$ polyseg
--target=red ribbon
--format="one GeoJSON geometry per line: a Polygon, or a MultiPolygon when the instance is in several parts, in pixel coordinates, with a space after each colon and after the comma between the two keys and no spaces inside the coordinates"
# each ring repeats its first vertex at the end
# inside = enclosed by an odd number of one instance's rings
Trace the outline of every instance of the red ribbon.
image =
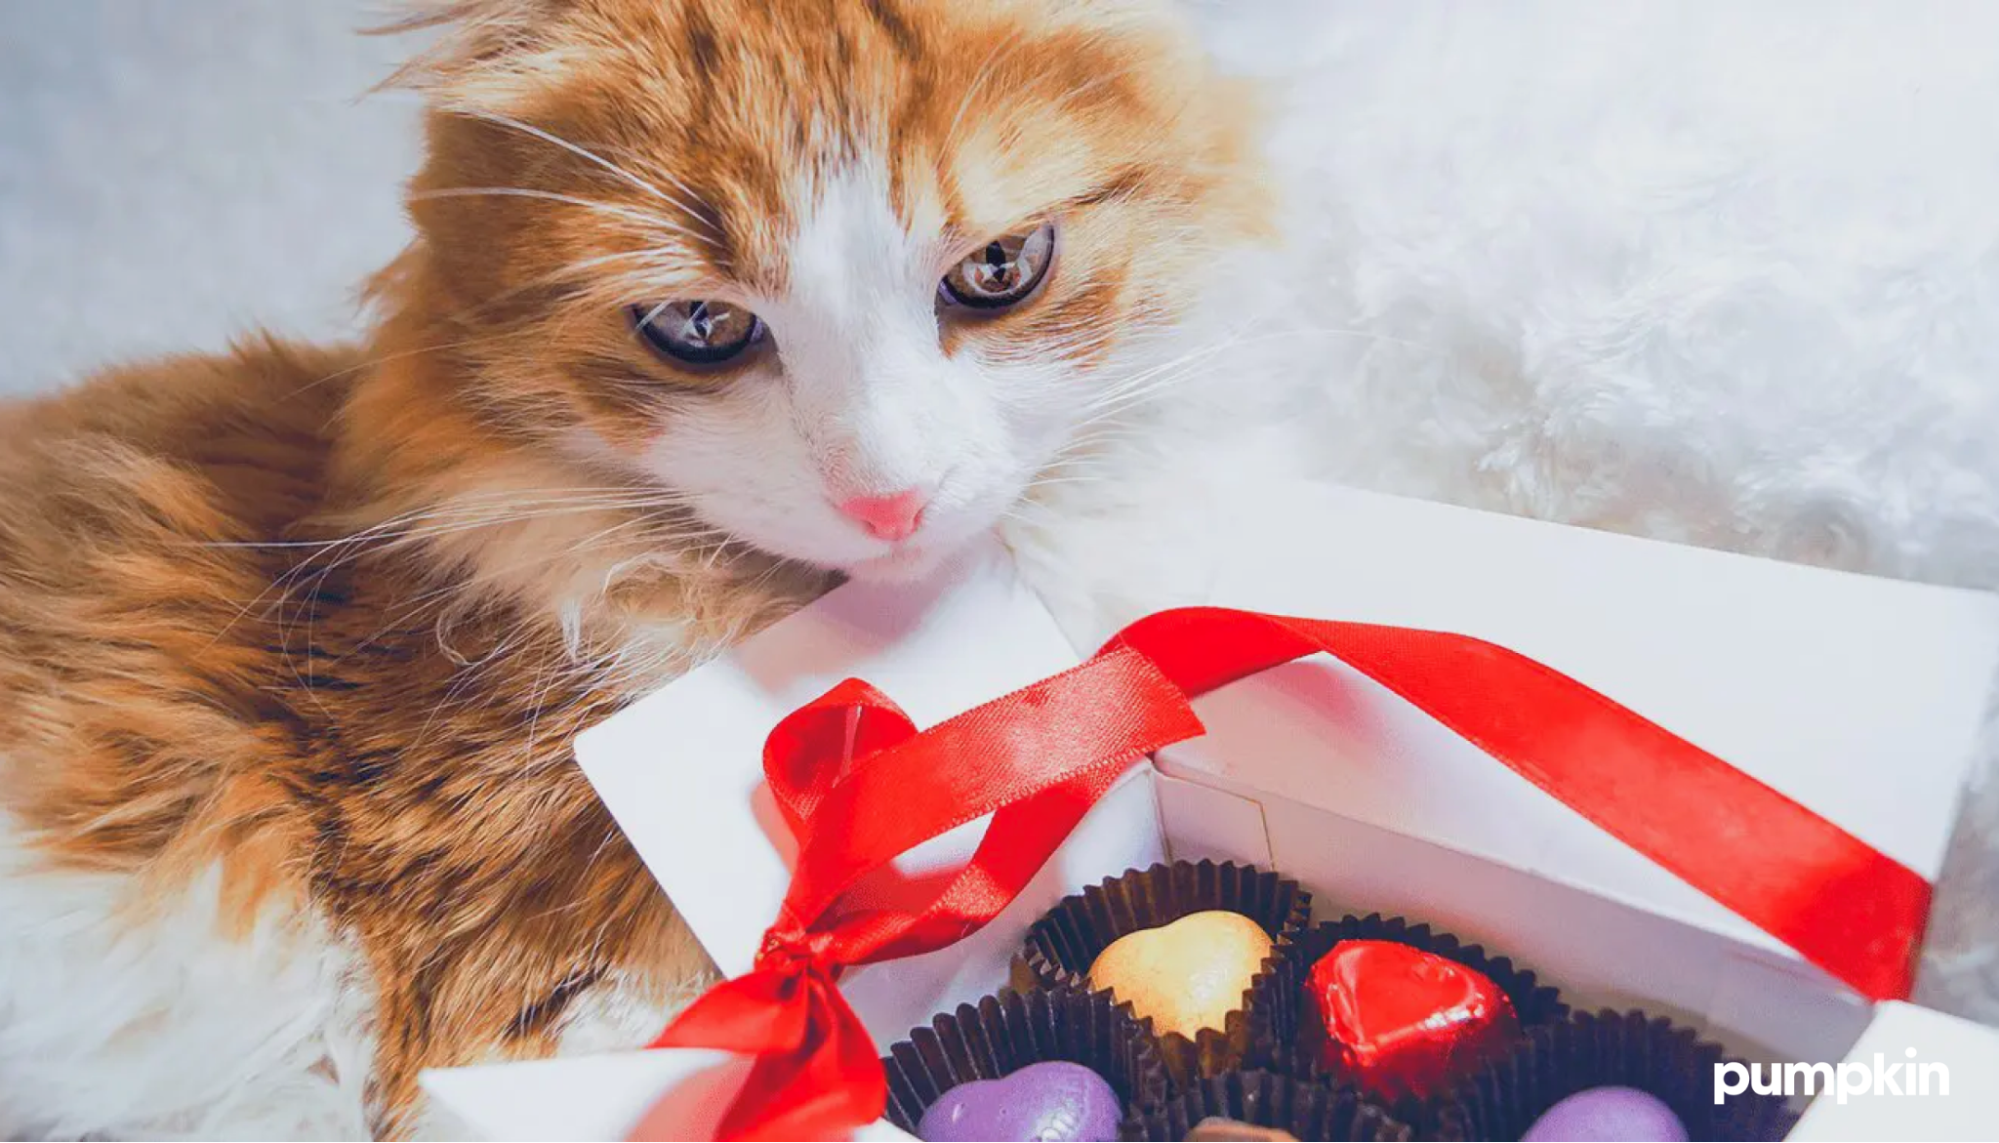
{"type": "Polygon", "coordinates": [[[1873,1000],[1907,997],[1930,894],[1926,880],[1773,788],[1549,667],[1486,641],[1459,635],[1377,625],[1284,618],[1216,607],[1161,612],[1130,625],[1084,665],[975,708],[922,733],[884,695],[852,679],[783,720],[766,741],[765,776],[801,846],[788,895],[750,973],[710,990],[670,1025],[653,1046],[718,1048],[756,1056],[750,1077],[717,1129],[720,1139],[835,1138],[881,1116],[886,1084],[871,1038],[835,987],[841,968],[944,948],[992,919],[1012,901],[1098,798],[1140,757],[1203,732],[1189,700],[1237,679],[1313,653],[1327,652],[1402,697],[1567,805],[1873,1000]],[[860,906],[842,899],[859,879],[919,844],[989,813],[994,817],[970,861],[920,910],[860,906]]]}

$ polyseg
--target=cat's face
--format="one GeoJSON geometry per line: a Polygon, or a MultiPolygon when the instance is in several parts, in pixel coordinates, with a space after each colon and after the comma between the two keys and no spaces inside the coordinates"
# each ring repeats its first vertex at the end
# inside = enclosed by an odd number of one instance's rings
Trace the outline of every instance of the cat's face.
{"type": "Polygon", "coordinates": [[[1147,342],[1199,299],[1214,251],[1254,226],[1254,190],[1242,160],[1241,102],[1153,5],[1112,0],[480,0],[456,6],[454,38],[424,74],[432,96],[431,157],[411,193],[430,285],[470,371],[463,398],[523,447],[560,451],[580,465],[674,490],[704,523],[785,557],[867,576],[917,572],[998,521],[1064,449],[1080,443],[1143,390],[1157,359],[1147,342]]]}

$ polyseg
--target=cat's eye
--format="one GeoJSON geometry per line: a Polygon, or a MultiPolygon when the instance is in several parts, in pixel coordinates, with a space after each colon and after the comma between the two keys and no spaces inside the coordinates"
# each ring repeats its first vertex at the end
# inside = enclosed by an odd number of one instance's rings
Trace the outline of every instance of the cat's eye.
{"type": "Polygon", "coordinates": [[[961,260],[942,278],[939,294],[949,303],[981,310],[1002,310],[1017,305],[1032,294],[1048,272],[1054,255],[1055,235],[1052,223],[1045,223],[1030,232],[996,238],[961,260]]]}
{"type": "Polygon", "coordinates": [[[766,331],[760,319],[747,309],[716,300],[673,301],[655,306],[633,306],[629,312],[637,334],[656,352],[679,363],[707,366],[723,364],[741,355],[764,337],[766,331]]]}

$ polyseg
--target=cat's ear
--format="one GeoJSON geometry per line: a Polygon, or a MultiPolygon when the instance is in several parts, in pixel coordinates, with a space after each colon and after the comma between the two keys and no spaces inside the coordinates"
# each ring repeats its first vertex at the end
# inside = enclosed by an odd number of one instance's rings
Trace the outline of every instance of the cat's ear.
{"type": "Polygon", "coordinates": [[[565,17],[573,12],[580,0],[401,0],[402,17],[369,31],[373,34],[433,34],[436,40],[391,75],[381,86],[417,89],[446,101],[474,102],[473,95],[500,96],[524,82],[535,69],[532,61],[550,51],[565,17]]]}

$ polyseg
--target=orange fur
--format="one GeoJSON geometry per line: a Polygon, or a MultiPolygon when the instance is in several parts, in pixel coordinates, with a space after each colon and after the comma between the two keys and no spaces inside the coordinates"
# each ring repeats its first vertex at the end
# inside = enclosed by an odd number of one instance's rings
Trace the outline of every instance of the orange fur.
{"type": "MultiPolygon", "coordinates": [[[[1105,329],[1172,316],[1200,254],[1145,238],[1196,225],[1222,235],[1254,232],[1259,200],[1243,169],[1243,106],[1170,26],[1102,0],[480,0],[441,11],[456,30],[404,77],[432,99],[429,160],[411,189],[419,240],[374,286],[383,317],[366,347],[315,349],[262,340],[219,358],[181,358],[109,373],[66,394],[0,411],[0,796],[49,865],[131,873],[134,908],[219,866],[234,927],[269,909],[317,909],[362,949],[378,999],[375,1097],[385,1133],[408,1127],[418,1068],[551,1050],[567,1002],[611,977],[663,994],[705,971],[705,962],[568,757],[573,733],[732,638],[822,590],[827,578],[721,536],[616,463],[716,376],[673,371],[635,345],[621,308],[645,297],[730,295],[782,281],[793,185],[863,149],[886,156],[896,211],[969,242],[1060,211],[1066,224],[1063,272],[1034,306],[942,334],[1031,347],[1062,330],[1105,329]],[[669,192],[665,199],[520,125],[584,144],[669,192]]],[[[699,766],[661,742],[661,766],[699,766]]]]}

